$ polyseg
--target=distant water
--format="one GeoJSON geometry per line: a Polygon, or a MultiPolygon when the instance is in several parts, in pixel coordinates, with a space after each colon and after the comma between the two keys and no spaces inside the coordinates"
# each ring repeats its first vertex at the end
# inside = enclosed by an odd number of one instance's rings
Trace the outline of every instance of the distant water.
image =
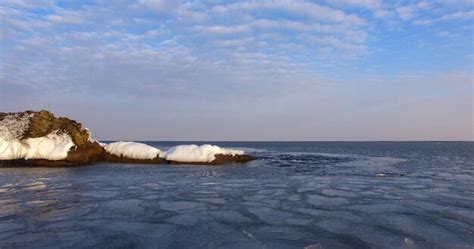
{"type": "MultiPolygon", "coordinates": [[[[462,142],[416,142],[398,143],[384,142],[362,143],[356,142],[248,143],[212,142],[220,146],[242,149],[260,159],[245,165],[227,166],[165,166],[109,164],[71,168],[0,168],[0,248],[262,248],[474,248],[474,143],[462,142]]],[[[183,142],[148,142],[163,149],[183,142]]]]}

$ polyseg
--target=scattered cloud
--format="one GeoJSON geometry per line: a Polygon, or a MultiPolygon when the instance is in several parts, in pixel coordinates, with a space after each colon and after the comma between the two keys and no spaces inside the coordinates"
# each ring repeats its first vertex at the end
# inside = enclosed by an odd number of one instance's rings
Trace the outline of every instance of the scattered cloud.
{"type": "MultiPolygon", "coordinates": [[[[472,36],[474,8],[469,0],[437,1],[327,0],[318,2],[301,0],[201,1],[144,0],[102,1],[71,1],[61,2],[45,0],[5,0],[0,3],[0,50],[0,103],[11,108],[55,100],[55,106],[62,101],[81,101],[84,97],[95,103],[107,100],[126,101],[142,106],[153,106],[170,115],[164,108],[176,108],[184,112],[189,108],[203,108],[200,113],[204,116],[215,111],[224,116],[226,108],[254,118],[266,113],[278,123],[278,115],[291,115],[291,108],[305,109],[307,113],[318,108],[316,104],[330,103],[333,113],[349,108],[352,100],[360,104],[361,109],[381,103],[394,103],[398,100],[390,98],[393,88],[385,85],[371,89],[375,82],[359,76],[374,73],[393,76],[397,80],[381,77],[379,83],[388,82],[396,86],[396,81],[415,82],[412,86],[404,83],[404,94],[415,88],[413,99],[424,97],[424,92],[434,95],[449,91],[451,96],[463,95],[448,84],[430,90],[429,85],[460,81],[472,83],[472,74],[468,73],[472,66],[472,36]],[[343,87],[362,95],[371,95],[369,103],[345,91],[343,87]],[[427,76],[414,80],[413,75],[422,74],[425,69],[427,76]],[[424,90],[414,87],[416,82],[424,86],[424,90]],[[340,105],[332,102],[347,97],[340,105]],[[346,96],[338,97],[338,91],[344,92],[346,96]],[[248,111],[238,109],[243,104],[248,111]],[[423,48],[415,44],[426,44],[423,48]],[[412,76],[403,79],[404,74],[412,76]]],[[[307,128],[316,123],[312,119],[307,128]]],[[[306,119],[295,114],[293,118],[306,119]]]]}

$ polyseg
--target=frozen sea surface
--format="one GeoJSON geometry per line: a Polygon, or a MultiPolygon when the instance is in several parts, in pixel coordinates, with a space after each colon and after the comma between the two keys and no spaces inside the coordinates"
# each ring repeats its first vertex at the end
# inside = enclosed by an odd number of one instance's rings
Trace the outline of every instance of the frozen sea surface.
{"type": "MultiPolygon", "coordinates": [[[[0,248],[254,248],[305,248],[309,249],[336,248],[474,248],[474,143],[329,143],[215,143],[221,146],[244,149],[260,159],[247,164],[236,166],[167,166],[103,164],[72,168],[0,168],[0,248]]],[[[149,144],[165,149],[175,143],[154,143],[149,144]]]]}

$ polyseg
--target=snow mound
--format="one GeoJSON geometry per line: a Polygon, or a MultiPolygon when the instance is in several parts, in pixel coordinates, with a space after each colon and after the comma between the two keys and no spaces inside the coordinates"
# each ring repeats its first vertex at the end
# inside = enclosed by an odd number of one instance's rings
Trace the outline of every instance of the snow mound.
{"type": "Polygon", "coordinates": [[[13,133],[0,137],[0,160],[29,159],[61,160],[66,158],[70,149],[75,146],[71,138],[68,134],[60,132],[56,130],[45,136],[41,137],[24,139],[22,140],[14,138],[18,133],[16,134],[23,124],[19,124],[18,128],[11,130],[13,133]]]}
{"type": "Polygon", "coordinates": [[[240,150],[224,149],[214,145],[205,144],[200,146],[194,145],[181,145],[173,147],[164,152],[160,153],[160,157],[170,161],[181,162],[190,162],[188,163],[197,162],[211,162],[215,160],[215,155],[219,154],[235,156],[236,155],[243,155],[245,152],[240,150]]]}
{"type": "Polygon", "coordinates": [[[142,143],[134,142],[129,142],[119,141],[121,142],[116,142],[103,145],[104,149],[109,153],[118,156],[122,156],[127,158],[140,159],[151,159],[155,158],[159,155],[161,151],[156,148],[142,143]]]}

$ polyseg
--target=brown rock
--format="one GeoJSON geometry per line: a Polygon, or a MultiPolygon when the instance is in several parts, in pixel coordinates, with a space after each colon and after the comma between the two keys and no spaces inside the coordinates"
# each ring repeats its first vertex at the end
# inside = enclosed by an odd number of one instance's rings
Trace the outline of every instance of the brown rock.
{"type": "Polygon", "coordinates": [[[233,155],[235,156],[229,155],[218,154],[216,155],[215,156],[215,160],[211,162],[182,162],[170,161],[171,164],[182,164],[203,165],[216,165],[233,164],[237,164],[246,163],[255,159],[251,156],[247,155],[233,155]]]}
{"type": "Polygon", "coordinates": [[[127,158],[122,156],[118,156],[105,152],[103,157],[99,160],[102,162],[124,163],[141,164],[169,164],[169,162],[159,157],[156,157],[152,159],[139,159],[127,158]]]}

